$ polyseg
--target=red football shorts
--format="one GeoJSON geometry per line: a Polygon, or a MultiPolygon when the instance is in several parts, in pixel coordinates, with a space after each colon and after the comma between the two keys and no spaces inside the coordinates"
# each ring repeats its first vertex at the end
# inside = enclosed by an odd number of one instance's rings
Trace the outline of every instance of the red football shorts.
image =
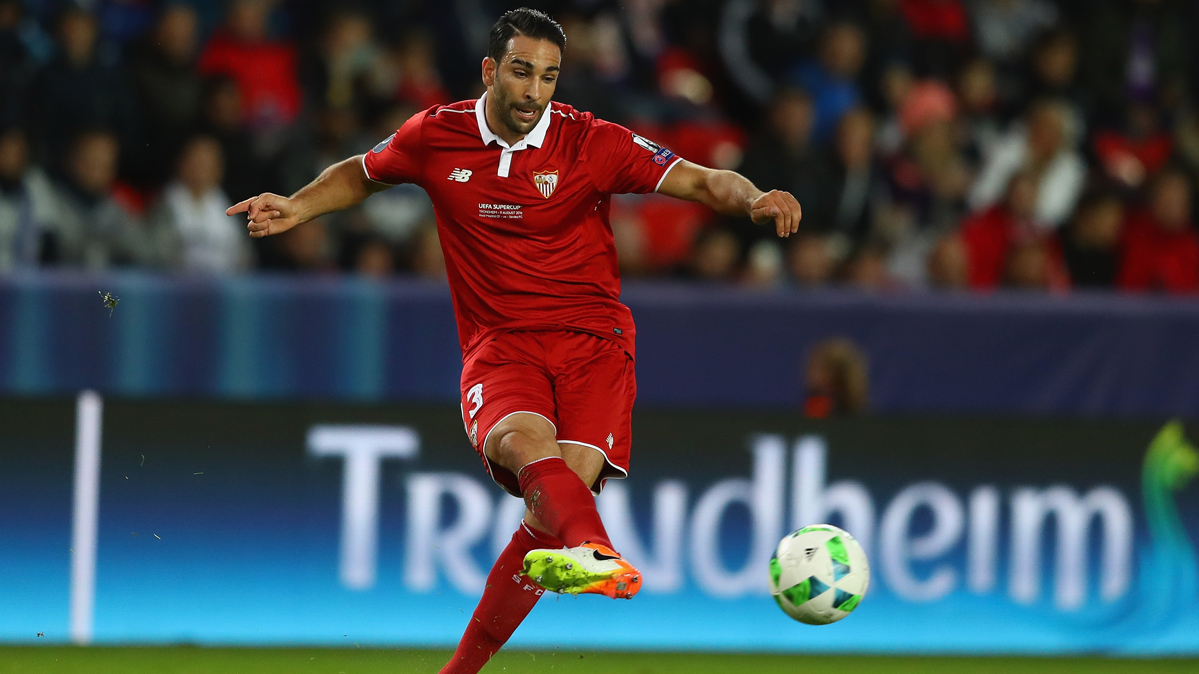
{"type": "Polygon", "coordinates": [[[461,382],[463,420],[467,434],[493,480],[511,494],[521,496],[518,478],[510,471],[490,461],[483,452],[492,428],[506,417],[522,412],[540,415],[554,425],[558,442],[582,445],[602,453],[606,463],[591,490],[598,495],[607,479],[627,477],[631,444],[631,412],[636,392],[634,360],[616,343],[591,334],[569,331],[527,331],[504,333],[476,349],[464,363],[461,382]]]}

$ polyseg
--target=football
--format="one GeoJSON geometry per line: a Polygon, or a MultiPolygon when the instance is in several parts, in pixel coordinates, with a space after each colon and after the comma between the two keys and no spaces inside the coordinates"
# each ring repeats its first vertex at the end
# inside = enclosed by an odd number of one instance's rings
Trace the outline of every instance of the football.
{"type": "Polygon", "coordinates": [[[850,534],[835,526],[819,524],[798,529],[781,540],[770,562],[770,588],[772,595],[783,611],[796,620],[810,625],[823,625],[839,621],[858,607],[868,588],[870,571],[866,556],[861,546],[850,534]]]}

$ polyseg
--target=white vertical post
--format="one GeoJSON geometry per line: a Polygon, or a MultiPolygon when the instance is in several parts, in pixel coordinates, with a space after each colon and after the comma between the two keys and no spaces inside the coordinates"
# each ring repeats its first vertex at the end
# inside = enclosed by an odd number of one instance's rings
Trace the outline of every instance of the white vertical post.
{"type": "Polygon", "coordinates": [[[91,642],[93,623],[101,454],[102,399],[95,391],[83,391],[77,399],[76,442],[70,601],[70,637],[77,645],[91,642]]]}

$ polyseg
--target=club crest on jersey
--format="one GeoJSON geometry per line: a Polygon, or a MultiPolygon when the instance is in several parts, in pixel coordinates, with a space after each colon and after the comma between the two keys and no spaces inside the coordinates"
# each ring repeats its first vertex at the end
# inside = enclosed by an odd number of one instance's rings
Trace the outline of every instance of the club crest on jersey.
{"type": "Polygon", "coordinates": [[[544,198],[548,199],[554,193],[559,181],[559,172],[555,169],[554,171],[536,172],[533,173],[533,182],[544,198]]]}

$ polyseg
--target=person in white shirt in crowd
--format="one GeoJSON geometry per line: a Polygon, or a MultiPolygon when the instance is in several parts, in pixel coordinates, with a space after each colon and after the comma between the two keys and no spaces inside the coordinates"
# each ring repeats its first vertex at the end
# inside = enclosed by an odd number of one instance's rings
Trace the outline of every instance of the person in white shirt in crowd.
{"type": "Polygon", "coordinates": [[[237,273],[250,268],[252,259],[251,241],[244,235],[242,224],[224,214],[228,198],[220,186],[223,177],[224,161],[221,147],[217,140],[208,136],[197,136],[185,144],[179,158],[174,179],[165,186],[160,200],[151,216],[151,230],[170,239],[167,266],[181,271],[215,274],[237,273]]]}
{"type": "Polygon", "coordinates": [[[45,236],[56,216],[54,193],[51,183],[40,169],[30,164],[27,139],[21,129],[11,128],[0,132],[0,273],[35,267],[42,260],[45,236]]]}
{"type": "Polygon", "coordinates": [[[161,249],[156,238],[146,235],[136,215],[118,191],[117,174],[119,146],[115,135],[107,130],[87,130],[77,136],[65,163],[66,179],[55,185],[56,213],[42,258],[48,264],[99,271],[115,266],[158,266],[161,261],[161,249]]]}
{"type": "Polygon", "coordinates": [[[1016,124],[993,147],[983,161],[983,167],[968,196],[970,210],[977,211],[987,208],[1001,200],[1012,177],[1019,172],[1030,172],[1038,181],[1038,199],[1034,218],[1048,230],[1058,226],[1070,218],[1084,186],[1087,174],[1086,164],[1077,149],[1078,135],[1070,108],[1060,101],[1047,99],[1033,103],[1023,122],[1016,124]]]}

